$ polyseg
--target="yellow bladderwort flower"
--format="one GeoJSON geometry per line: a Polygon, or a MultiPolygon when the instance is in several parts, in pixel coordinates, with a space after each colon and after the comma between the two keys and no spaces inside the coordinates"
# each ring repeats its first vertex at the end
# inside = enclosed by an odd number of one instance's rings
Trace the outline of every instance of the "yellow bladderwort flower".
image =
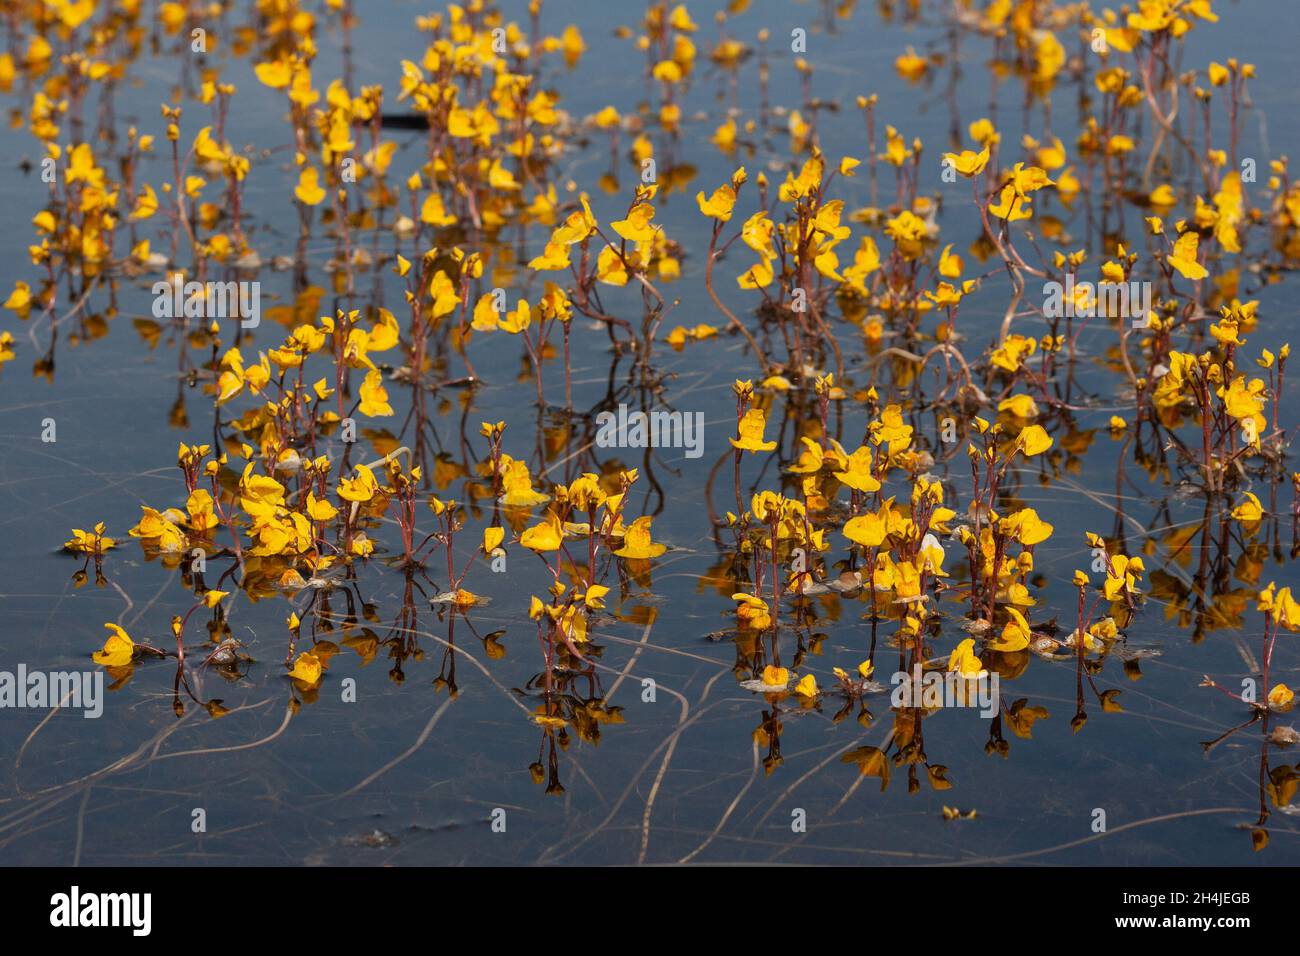
{"type": "Polygon", "coordinates": [[[293,666],[288,672],[289,677],[306,685],[312,687],[319,683],[323,675],[323,665],[321,660],[316,654],[309,652],[301,652],[293,666]]]}
{"type": "Polygon", "coordinates": [[[485,556],[491,556],[500,545],[504,539],[505,529],[499,526],[489,526],[484,528],[483,537],[482,549],[485,556]]]}
{"type": "Polygon", "coordinates": [[[756,289],[765,288],[771,284],[775,276],[771,259],[762,259],[740,275],[737,279],[738,287],[745,289],[756,289]]]}
{"type": "Polygon", "coordinates": [[[1275,622],[1291,631],[1300,631],[1300,603],[1293,598],[1290,587],[1277,590],[1275,584],[1271,582],[1268,586],[1258,594],[1257,610],[1271,613],[1275,622]]]}
{"type": "Polygon", "coordinates": [[[603,610],[605,607],[604,598],[611,589],[607,586],[591,584],[582,595],[583,602],[588,609],[593,610],[603,610]]]}
{"type": "Polygon", "coordinates": [[[615,555],[630,559],[646,559],[660,557],[667,549],[666,545],[652,541],[650,532],[653,516],[643,516],[638,518],[626,529],[622,547],[614,551],[615,555]]]}
{"type": "Polygon", "coordinates": [[[1002,519],[1001,525],[1005,531],[1015,536],[1023,546],[1030,547],[1045,541],[1053,534],[1054,526],[1040,519],[1034,508],[1025,508],[1002,519]]]}
{"type": "Polygon", "coordinates": [[[777,256],[773,238],[775,231],[775,223],[769,219],[765,210],[759,210],[748,218],[742,226],[741,236],[742,240],[748,247],[761,256],[764,262],[769,262],[777,256]]]}
{"type": "Polygon", "coordinates": [[[761,631],[770,627],[772,622],[769,604],[764,600],[756,596],[742,592],[731,594],[732,600],[739,602],[736,611],[738,621],[741,627],[761,631]]]}
{"type": "Polygon", "coordinates": [[[1188,231],[1183,233],[1176,242],[1172,253],[1166,256],[1166,261],[1184,277],[1193,280],[1200,280],[1208,277],[1208,270],[1198,262],[1199,237],[1196,233],[1188,231]]]}
{"type": "Polygon", "coordinates": [[[1289,706],[1294,699],[1294,692],[1284,683],[1279,683],[1270,690],[1267,699],[1271,707],[1282,708],[1289,706]]]}
{"type": "Polygon", "coordinates": [[[972,177],[983,172],[988,162],[990,153],[989,146],[985,145],[979,153],[964,149],[960,154],[945,153],[942,158],[957,172],[966,177],[972,177]]]}
{"type": "Polygon", "coordinates": [[[517,334],[529,328],[532,322],[532,309],[527,301],[520,299],[515,310],[499,320],[499,328],[511,334],[517,334]]]}
{"type": "Polygon", "coordinates": [[[778,444],[774,441],[768,442],[764,441],[764,433],[766,425],[766,415],[760,408],[749,408],[738,423],[738,439],[728,439],[732,446],[738,450],[748,451],[753,453],[771,451],[775,449],[778,444]]]}
{"type": "Polygon", "coordinates": [[[988,648],[995,651],[1010,653],[1020,651],[1027,648],[1032,635],[1026,618],[1015,607],[1006,607],[1009,619],[999,638],[989,643],[988,648]]]}
{"type": "Polygon", "coordinates": [[[550,495],[535,491],[525,462],[502,455],[502,474],[501,479],[503,491],[502,500],[505,505],[512,507],[532,507],[550,500],[550,495]]]}
{"type": "Polygon", "coordinates": [[[186,518],[183,514],[175,509],[169,509],[164,513],[142,505],[142,517],[139,523],[127,532],[133,537],[137,537],[152,543],[161,551],[173,553],[184,549],[187,539],[178,524],[186,518]]]}
{"type": "Polygon", "coordinates": [[[1261,414],[1265,406],[1264,394],[1266,387],[1262,380],[1256,379],[1247,382],[1244,376],[1238,376],[1231,382],[1226,390],[1221,389],[1217,392],[1224,402],[1227,413],[1239,421],[1253,420],[1258,430],[1264,427],[1265,423],[1261,414]]]}
{"type": "Polygon", "coordinates": [[[597,277],[602,283],[617,287],[625,286],[630,278],[626,264],[615,248],[607,245],[599,252],[597,260],[597,277]]]}
{"type": "Polygon", "coordinates": [[[1026,419],[1038,417],[1039,412],[1038,408],[1032,397],[1026,394],[1022,394],[1009,397],[998,404],[997,409],[1000,413],[1004,411],[1016,417],[1026,419]]]}
{"type": "Polygon", "coordinates": [[[72,551],[90,554],[101,553],[117,546],[116,540],[103,534],[106,526],[104,522],[99,522],[94,527],[93,531],[87,532],[81,529],[72,529],[73,537],[63,544],[65,549],[72,551]]]}
{"type": "Polygon", "coordinates": [[[341,479],[337,491],[340,497],[345,500],[360,503],[364,503],[373,499],[378,492],[379,488],[378,482],[371,468],[362,464],[356,465],[357,475],[350,478],[341,479]]]}
{"type": "Polygon", "coordinates": [[[216,527],[219,521],[215,513],[213,500],[211,495],[206,489],[196,488],[187,499],[186,508],[189,516],[188,525],[190,529],[201,533],[216,527]]]}
{"type": "Polygon", "coordinates": [[[906,450],[912,444],[913,428],[905,423],[900,406],[890,404],[882,411],[879,420],[871,422],[869,428],[872,443],[878,445],[885,444],[889,455],[896,455],[906,450]]]}
{"type": "Polygon", "coordinates": [[[124,629],[114,623],[105,623],[104,627],[110,630],[110,635],[106,640],[101,650],[94,652],[91,657],[95,663],[110,667],[121,667],[130,664],[133,658],[135,646],[134,642],[124,629]]]}
{"type": "Polygon", "coordinates": [[[804,447],[796,463],[787,470],[791,473],[796,474],[812,475],[820,471],[826,458],[825,451],[820,443],[804,435],[800,440],[804,447]]]}
{"type": "Polygon", "coordinates": [[[974,639],[968,638],[958,644],[950,656],[947,671],[956,672],[964,676],[973,677],[981,675],[985,671],[982,662],[974,653],[974,639]]]}
{"type": "Polygon", "coordinates": [[[766,687],[783,690],[788,686],[790,678],[789,672],[786,668],[769,665],[764,668],[761,677],[761,682],[766,687]]]}
{"type": "Polygon", "coordinates": [[[1022,194],[1017,192],[1016,187],[1012,184],[1007,184],[1000,192],[998,202],[989,205],[987,211],[992,215],[1010,222],[1025,220],[1032,218],[1032,213],[1029,200],[1022,194]]]}
{"type": "Polygon", "coordinates": [[[523,547],[536,552],[555,551],[559,549],[563,540],[563,530],[559,519],[553,511],[548,510],[546,516],[541,523],[525,530],[520,537],[520,543],[523,547]]]}
{"type": "Polygon", "coordinates": [[[297,199],[306,205],[313,206],[317,205],[323,201],[326,195],[325,191],[319,184],[319,173],[314,167],[306,166],[300,171],[298,184],[295,188],[294,193],[297,199]]]}
{"type": "Polygon", "coordinates": [[[1111,557],[1106,580],[1102,588],[1107,600],[1115,601],[1126,594],[1132,593],[1137,581],[1137,576],[1145,572],[1144,563],[1140,557],[1130,558],[1122,554],[1111,557]]]}
{"type": "Polygon", "coordinates": [[[814,698],[820,694],[814,674],[807,674],[799,680],[794,689],[795,694],[807,698],[814,698]]]}
{"type": "Polygon", "coordinates": [[[928,61],[917,54],[913,47],[909,45],[905,53],[898,56],[894,61],[895,69],[902,78],[914,82],[924,75],[928,68],[928,61]]]}
{"type": "Polygon", "coordinates": [[[707,199],[703,190],[698,193],[696,199],[701,213],[722,223],[728,222],[731,218],[736,200],[736,190],[729,184],[724,184],[716,189],[707,199]]]}
{"type": "Polygon", "coordinates": [[[954,279],[960,277],[964,264],[960,256],[951,254],[952,244],[945,246],[941,253],[938,270],[941,276],[954,279]]]}
{"type": "Polygon", "coordinates": [[[631,208],[626,219],[610,222],[610,227],[621,237],[630,242],[640,243],[652,240],[659,227],[655,226],[652,222],[655,210],[653,206],[648,203],[639,203],[631,208]]]}
{"type": "Polygon", "coordinates": [[[318,499],[313,492],[309,492],[307,500],[307,514],[312,520],[321,522],[330,521],[338,514],[338,510],[330,501],[323,499],[318,499]]]}
{"type": "Polygon", "coordinates": [[[567,244],[552,241],[546,244],[542,254],[529,261],[528,267],[536,271],[556,271],[568,269],[571,263],[567,244]]]}
{"type": "Polygon", "coordinates": [[[1042,426],[1036,425],[1030,425],[1021,431],[1017,439],[1017,447],[1028,457],[1033,457],[1044,452],[1053,446],[1054,441],[1042,426]]]}
{"type": "Polygon", "coordinates": [[[881,486],[880,481],[872,474],[873,460],[870,448],[866,446],[861,446],[848,456],[843,471],[833,472],[835,478],[845,485],[858,491],[868,493],[878,491],[881,486]]]}
{"type": "Polygon", "coordinates": [[[841,533],[851,541],[866,548],[872,548],[879,547],[884,541],[888,533],[888,522],[881,514],[871,513],[852,517],[844,526],[841,533]]]}
{"type": "Polygon", "coordinates": [[[1264,514],[1260,500],[1252,493],[1246,491],[1245,496],[1246,500],[1236,506],[1231,512],[1231,518],[1243,524],[1248,525],[1260,522],[1264,514]]]}
{"type": "Polygon", "coordinates": [[[395,413],[388,401],[388,393],[384,387],[382,374],[376,369],[368,372],[359,390],[361,399],[359,407],[360,412],[369,417],[391,416],[395,413]]]}

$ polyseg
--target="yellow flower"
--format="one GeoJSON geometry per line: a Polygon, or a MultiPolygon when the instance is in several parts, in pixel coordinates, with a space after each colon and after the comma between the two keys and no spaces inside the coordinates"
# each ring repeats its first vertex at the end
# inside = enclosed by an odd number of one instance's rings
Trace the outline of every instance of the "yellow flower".
{"type": "Polygon", "coordinates": [[[548,510],[546,517],[541,523],[525,530],[520,538],[520,543],[523,547],[536,552],[555,551],[560,548],[563,538],[563,532],[559,519],[554,512],[548,510]]]}
{"type": "Polygon", "coordinates": [[[769,665],[764,668],[761,677],[761,681],[765,686],[784,690],[788,685],[790,677],[789,672],[786,668],[769,665]]]}
{"type": "Polygon", "coordinates": [[[964,150],[959,154],[945,153],[943,159],[959,173],[966,177],[972,177],[984,171],[989,159],[990,149],[986,144],[979,154],[969,150],[964,150]]]}
{"type": "Polygon", "coordinates": [[[1229,415],[1239,420],[1253,419],[1258,427],[1262,429],[1264,422],[1260,414],[1264,407],[1264,400],[1262,396],[1265,387],[1262,380],[1256,379],[1247,384],[1244,376],[1237,376],[1230,384],[1226,392],[1220,392],[1229,415]]]}
{"type": "Polygon", "coordinates": [[[776,224],[769,219],[765,210],[760,210],[748,218],[742,226],[741,238],[746,245],[761,256],[766,263],[776,257],[776,251],[773,238],[776,224]]]}
{"type": "Polygon", "coordinates": [[[833,473],[834,477],[849,487],[862,492],[873,492],[879,490],[881,486],[880,481],[872,475],[872,455],[869,447],[861,446],[848,457],[844,470],[833,473]]]}
{"type": "Polygon", "coordinates": [[[1197,234],[1189,231],[1180,236],[1176,242],[1173,252],[1166,257],[1166,261],[1184,277],[1193,280],[1202,280],[1208,275],[1208,270],[1198,262],[1198,247],[1199,239],[1197,234]]]}
{"type": "Polygon", "coordinates": [[[645,242],[653,239],[658,227],[654,226],[651,221],[654,215],[654,207],[647,203],[641,203],[633,206],[625,220],[613,221],[609,224],[619,236],[631,242],[645,242]]]}
{"type": "Polygon", "coordinates": [[[868,513],[851,518],[844,526],[842,534],[851,541],[864,547],[871,548],[879,547],[884,541],[888,533],[888,523],[883,514],[868,513]]]}
{"type": "Polygon", "coordinates": [[[72,529],[73,537],[64,543],[64,548],[71,551],[92,554],[106,551],[117,546],[115,539],[102,535],[106,525],[101,521],[95,525],[93,531],[87,532],[81,529],[72,529]]]}
{"type": "Polygon", "coordinates": [[[1137,575],[1144,571],[1144,565],[1140,557],[1130,558],[1121,554],[1111,557],[1106,580],[1103,585],[1103,590],[1107,600],[1114,601],[1120,598],[1124,593],[1131,593],[1136,583],[1137,575]]]}
{"type": "Polygon", "coordinates": [[[586,607],[592,610],[601,610],[605,608],[604,600],[603,599],[610,589],[608,586],[593,584],[587,589],[583,595],[583,601],[586,607]]]}
{"type": "Polygon", "coordinates": [[[716,189],[711,196],[706,199],[704,192],[700,191],[696,198],[700,210],[704,215],[724,223],[730,221],[736,200],[736,191],[730,184],[724,184],[716,189]]]}
{"type": "Polygon", "coordinates": [[[939,267],[939,273],[948,278],[959,278],[963,269],[963,261],[960,256],[951,254],[952,244],[947,244],[941,252],[939,267]]]}
{"type": "Polygon", "coordinates": [[[1053,440],[1047,433],[1043,427],[1038,425],[1030,425],[1021,431],[1017,439],[1017,446],[1021,448],[1026,457],[1032,457],[1042,453],[1053,446],[1053,440]]]}
{"type": "Polygon", "coordinates": [[[808,698],[815,698],[819,692],[814,674],[807,674],[796,684],[794,691],[797,695],[808,698]]]}
{"type": "Polygon", "coordinates": [[[209,608],[215,608],[224,597],[228,596],[229,592],[212,589],[205,592],[203,599],[204,604],[209,608]]]}
{"type": "Polygon", "coordinates": [[[745,289],[753,289],[764,288],[772,283],[774,276],[771,259],[761,259],[737,278],[738,287],[745,289]]]}
{"type": "Polygon", "coordinates": [[[532,317],[532,311],[528,302],[520,299],[515,310],[499,320],[499,328],[511,334],[517,334],[525,330],[531,325],[532,317]]]}
{"type": "Polygon", "coordinates": [[[1008,184],[1002,188],[997,204],[989,204],[988,213],[1011,222],[1029,219],[1032,217],[1029,200],[1017,192],[1014,184],[1008,184]]]}
{"type": "Polygon", "coordinates": [[[774,450],[778,445],[775,441],[767,442],[763,441],[766,422],[766,416],[760,408],[749,408],[738,424],[739,439],[728,439],[732,446],[737,449],[754,452],[774,450]]]}
{"type": "Polygon", "coordinates": [[[394,410],[388,402],[388,394],[383,385],[383,375],[376,369],[368,372],[359,390],[361,399],[359,409],[361,413],[369,417],[390,416],[394,414],[394,410]]]}
{"type": "Polygon", "coordinates": [[[254,70],[258,80],[265,85],[275,89],[281,89],[288,86],[292,77],[292,66],[287,62],[281,60],[279,61],[255,64],[254,70]]]}
{"type": "Polygon", "coordinates": [[[490,556],[500,545],[504,538],[504,528],[497,526],[489,526],[484,528],[482,549],[484,554],[490,556]]]}
{"type": "Polygon", "coordinates": [[[1038,408],[1032,397],[1026,394],[1012,396],[999,403],[997,407],[997,411],[1006,411],[1017,418],[1033,418],[1038,416],[1039,412],[1038,408]]]}
{"type": "Polygon", "coordinates": [[[1031,636],[1031,632],[1027,621],[1021,612],[1013,607],[1007,607],[1007,611],[1010,617],[999,638],[988,644],[990,650],[1005,652],[1017,652],[1027,647],[1031,636]]]}
{"type": "Polygon", "coordinates": [[[529,268],[538,271],[555,271],[568,269],[571,264],[568,248],[564,243],[551,241],[544,246],[543,254],[532,259],[528,264],[529,268]]]}
{"type": "Polygon", "coordinates": [[[915,81],[926,73],[928,66],[928,61],[917,54],[913,47],[909,45],[905,53],[896,58],[894,64],[896,70],[901,77],[910,81],[915,81]]]}
{"type": "Polygon", "coordinates": [[[327,500],[316,498],[314,492],[309,492],[307,502],[307,514],[314,521],[330,521],[338,514],[338,510],[332,503],[327,500]]]}
{"type": "Polygon", "coordinates": [[[1053,525],[1041,520],[1034,508],[1025,508],[1010,515],[1002,521],[1004,529],[1015,535],[1022,545],[1028,547],[1041,543],[1050,537],[1054,529],[1053,525]]]}
{"type": "Polygon", "coordinates": [[[955,671],[965,676],[977,676],[984,670],[982,662],[974,653],[974,639],[968,638],[959,643],[950,656],[947,671],[955,671]]]}
{"type": "MultiPolygon", "coordinates": [[[[740,626],[761,631],[771,626],[771,618],[769,605],[763,599],[753,595],[741,592],[731,594],[732,599],[739,602],[736,613],[740,626]]],[[[781,680],[782,687],[788,679],[788,675],[781,680]]]]}
{"type": "Polygon", "coordinates": [[[1247,500],[1236,506],[1231,512],[1231,517],[1241,523],[1248,524],[1259,522],[1263,516],[1263,510],[1260,500],[1253,494],[1246,491],[1245,495],[1247,500]]]}
{"type": "Polygon", "coordinates": [[[631,559],[643,559],[660,557],[667,549],[667,545],[656,543],[651,540],[650,528],[653,520],[653,516],[643,516],[638,518],[626,529],[622,547],[614,551],[615,555],[631,559]]]}
{"type": "Polygon", "coordinates": [[[314,206],[318,204],[325,198],[326,192],[318,183],[319,174],[315,168],[310,166],[304,166],[300,173],[298,184],[295,189],[295,195],[299,201],[307,205],[314,206]]]}
{"type": "Polygon", "coordinates": [[[367,465],[359,464],[356,467],[358,474],[351,478],[345,478],[341,480],[338,489],[339,496],[345,500],[363,503],[370,501],[378,492],[378,483],[372,470],[367,465]]]}
{"type": "Polygon", "coordinates": [[[502,477],[503,503],[511,507],[531,507],[549,500],[549,496],[533,490],[531,478],[525,462],[515,459],[510,459],[503,455],[504,463],[502,477]]]}
{"type": "Polygon", "coordinates": [[[25,317],[30,309],[31,301],[30,286],[25,282],[17,280],[13,289],[3,306],[25,317]]]}
{"type": "Polygon", "coordinates": [[[311,652],[303,652],[298,657],[293,667],[288,673],[289,677],[310,686],[316,685],[321,679],[323,672],[323,667],[320,658],[311,652]]]}
{"type": "Polygon", "coordinates": [[[111,623],[105,623],[104,627],[112,632],[105,642],[101,650],[93,653],[92,658],[95,663],[111,667],[122,667],[132,662],[134,651],[134,642],[127,633],[118,625],[111,623]]]}
{"type": "Polygon", "coordinates": [[[467,590],[458,588],[454,594],[453,600],[454,604],[460,607],[466,607],[475,605],[481,600],[479,596],[467,590]]]}
{"type": "Polygon", "coordinates": [[[1279,683],[1272,688],[1268,694],[1268,701],[1271,706],[1276,707],[1284,707],[1292,703],[1295,695],[1293,691],[1284,683],[1279,683]]]}
{"type": "Polygon", "coordinates": [[[1300,630],[1300,603],[1296,602],[1289,587],[1280,589],[1274,595],[1275,585],[1271,583],[1259,595],[1258,610],[1270,612],[1277,623],[1294,632],[1300,630]]]}
{"type": "Polygon", "coordinates": [[[163,514],[146,506],[141,506],[143,514],[139,523],[127,532],[131,535],[155,543],[159,550],[166,552],[175,552],[183,549],[186,542],[185,536],[176,523],[184,519],[184,515],[172,508],[163,514]]]}

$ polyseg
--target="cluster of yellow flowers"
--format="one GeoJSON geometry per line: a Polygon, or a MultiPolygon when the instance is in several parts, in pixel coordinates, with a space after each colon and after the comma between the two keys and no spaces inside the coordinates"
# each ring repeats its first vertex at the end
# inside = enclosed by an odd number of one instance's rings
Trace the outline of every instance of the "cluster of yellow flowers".
{"type": "MultiPolygon", "coordinates": [[[[332,240],[325,290],[305,282],[268,312],[275,338],[227,337],[218,321],[137,322],[152,347],[167,328],[183,340],[185,378],[212,400],[212,442],[179,447],[185,497],[143,512],[128,534],[193,589],[193,605],[171,628],[183,663],[188,615],[210,609],[210,661],[227,640],[226,613],[239,598],[288,597],[291,653],[321,594],[387,555],[408,572],[445,551],[446,580],[432,600],[453,622],[485,604],[470,569],[532,551],[547,572],[526,603],[542,649],[544,698],[532,716],[548,732],[614,718],[552,693],[565,674],[595,674],[598,621],[668,550],[629,495],[650,467],[598,460],[576,441],[589,416],[574,411],[573,349],[635,356],[637,388],[662,395],[669,377],[655,367],[657,342],[724,354],[736,404],[735,427],[705,488],[719,563],[700,579],[730,597],[741,682],[771,698],[816,708],[831,693],[855,702],[875,690],[878,627],[906,665],[972,678],[1019,675],[1031,657],[1103,657],[1118,645],[1150,590],[1177,588],[1138,552],[1088,534],[1093,573],[1078,571],[1079,619],[1064,639],[1035,613],[1047,584],[1040,552],[1061,512],[1020,498],[1026,475],[1070,472],[1092,437],[1075,425],[1079,355],[1115,374],[1127,415],[1108,419],[1115,443],[1158,476],[1170,455],[1249,540],[1269,515],[1251,480],[1283,481],[1286,431],[1279,422],[1290,348],[1247,345],[1264,321],[1243,256],[1253,250],[1276,274],[1300,261],[1300,190],[1280,157],[1258,188],[1240,164],[1237,122],[1221,149],[1209,108],[1244,109],[1255,67],[1232,58],[1171,75],[1169,48],[1217,17],[1209,0],[1140,0],[1119,10],[1008,0],[956,5],[962,27],[1006,41],[1028,103],[1077,73],[1084,95],[1077,137],[1010,137],[986,116],[957,128],[938,165],[873,94],[856,98],[868,130],[854,156],[824,150],[827,111],[810,95],[814,65],[797,58],[805,103],[755,122],[732,110],[708,138],[726,162],[703,189],[678,149],[695,118],[683,105],[702,58],[737,80],[753,59],[767,100],[769,31],[754,46],[730,34],[744,0],[717,14],[718,40],[705,43],[686,5],[650,0],[639,26],[618,31],[646,55],[647,101],[635,109],[571,116],[545,71],[579,64],[586,44],[576,26],[546,34],[535,3],[523,27],[483,0],[417,18],[424,51],[397,64],[392,88],[320,75],[317,20],[354,15],[332,0],[316,13],[295,0],[256,0],[251,23],[227,39],[285,114],[292,174],[283,205],[295,213],[301,250],[317,228],[332,240]],[[505,421],[486,422],[456,455],[428,438],[426,401],[469,422],[482,383],[474,357],[500,371],[503,344],[522,352],[520,381],[536,388],[538,454],[515,458],[504,449],[505,421]],[[857,601],[870,638],[820,687],[804,647],[782,657],[782,634],[811,630],[816,601],[857,601]],[[1104,229],[1099,251],[1076,247],[1067,218],[1095,195],[1139,206],[1140,242],[1104,229]],[[612,164],[590,192],[568,176],[573,152],[608,139],[612,164]],[[725,323],[666,321],[683,291],[699,282],[725,323]],[[941,226],[950,182],[978,237],[960,251],[941,226]],[[1182,91],[1204,106],[1204,151],[1175,126],[1182,91]],[[667,215],[671,195],[695,192],[688,217],[706,228],[707,250],[667,215]],[[1141,315],[1115,313],[1111,292],[1144,281],[1154,290],[1141,315]],[[789,155],[770,163],[757,144],[774,115],[785,117],[789,155]],[[391,128],[395,103],[423,139],[407,169],[391,128]],[[713,481],[730,456],[734,510],[713,511],[713,481]],[[1063,315],[1033,301],[1040,281],[1067,289],[1063,315]],[[564,411],[548,402],[545,367],[563,362],[564,411]],[[995,282],[1006,281],[994,322],[972,330],[995,282]],[[947,606],[965,607],[961,639],[945,641],[947,606]],[[235,564],[210,588],[201,569],[220,556],[235,564]],[[1154,181],[1155,169],[1190,168],[1188,183],[1154,181]],[[361,275],[403,296],[364,298],[361,275]],[[596,215],[597,190],[616,198],[616,218],[596,215]],[[946,435],[932,444],[920,426],[929,412],[946,435]],[[620,158],[637,171],[631,189],[618,182],[620,158]],[[1079,41],[1097,61],[1070,65],[1079,41]],[[1154,137],[1145,171],[1132,154],[1154,137]],[[401,556],[382,529],[399,530],[401,556]]],[[[231,140],[238,88],[205,66],[190,104],[164,104],[155,135],[131,128],[120,147],[66,141],[94,83],[124,76],[116,51],[137,46],[151,14],[141,2],[26,0],[24,41],[0,55],[0,92],[23,74],[28,101],[14,116],[62,173],[33,222],[32,276],[16,280],[3,305],[21,321],[54,314],[64,286],[87,298],[102,284],[172,270],[197,279],[305,264],[261,253],[248,223],[247,183],[267,174],[265,157],[231,140]]],[[[1241,576],[1266,619],[1266,641],[1300,626],[1297,604],[1251,569],[1241,576]]],[[[176,43],[212,22],[207,7],[163,2],[157,24],[176,43]]],[[[156,650],[115,626],[95,660],[121,672],[156,650]]],[[[64,544],[100,569],[120,545],[101,521],[64,544]]],[[[299,691],[322,683],[330,654],[317,646],[285,661],[299,691]]],[[[900,77],[919,85],[944,61],[909,48],[893,62],[900,77]]],[[[1047,712],[1020,703],[1001,711],[1023,735],[1047,712]]],[[[894,740],[908,749],[919,719],[899,711],[894,740]]],[[[774,750],[780,725],[772,715],[756,733],[774,750]]],[[[1,332],[0,365],[15,358],[13,333],[1,332]]],[[[1267,699],[1290,701],[1283,683],[1267,699]]]]}

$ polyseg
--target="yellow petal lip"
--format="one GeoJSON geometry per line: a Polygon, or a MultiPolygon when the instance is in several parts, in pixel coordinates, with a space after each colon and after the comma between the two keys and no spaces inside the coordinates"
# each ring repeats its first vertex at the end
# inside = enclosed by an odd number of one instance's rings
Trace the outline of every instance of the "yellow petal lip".
{"type": "Polygon", "coordinates": [[[105,628],[109,629],[111,633],[105,642],[102,649],[91,655],[94,662],[109,667],[122,667],[131,663],[134,655],[135,644],[125,630],[115,623],[105,623],[105,628]]]}

